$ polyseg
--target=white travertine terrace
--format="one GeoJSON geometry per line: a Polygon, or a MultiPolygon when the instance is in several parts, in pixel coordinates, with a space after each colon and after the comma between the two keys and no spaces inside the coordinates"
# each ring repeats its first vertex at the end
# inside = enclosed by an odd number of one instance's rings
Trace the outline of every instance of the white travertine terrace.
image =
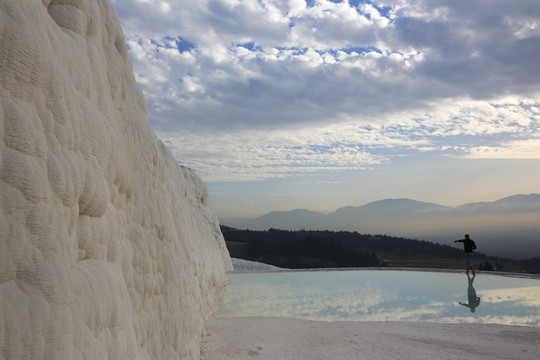
{"type": "Polygon", "coordinates": [[[156,137],[149,125],[145,100],[135,81],[123,34],[109,0],[0,0],[0,359],[198,359],[205,317],[214,309],[226,282],[226,273],[232,266],[215,214],[209,206],[206,186],[191,170],[179,166],[167,148],[156,137]]]}

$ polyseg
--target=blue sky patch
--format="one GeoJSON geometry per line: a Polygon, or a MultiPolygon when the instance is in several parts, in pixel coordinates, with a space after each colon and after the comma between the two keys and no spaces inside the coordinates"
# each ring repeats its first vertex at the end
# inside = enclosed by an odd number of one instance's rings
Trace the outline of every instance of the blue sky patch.
{"type": "Polygon", "coordinates": [[[372,52],[376,52],[380,54],[382,54],[381,50],[377,48],[372,46],[367,46],[369,47],[351,47],[347,48],[331,49],[322,51],[316,50],[320,54],[328,53],[334,56],[340,51],[344,52],[350,55],[354,52],[360,54],[364,54],[372,52]]]}
{"type": "Polygon", "coordinates": [[[178,49],[180,53],[182,53],[186,51],[190,51],[197,46],[193,43],[179,36],[177,38],[167,37],[164,38],[164,40],[173,42],[176,44],[176,48],[178,49]]]}
{"type": "Polygon", "coordinates": [[[156,46],[156,52],[159,52],[159,48],[170,49],[177,49],[181,53],[192,50],[192,49],[197,48],[195,44],[179,36],[175,38],[173,37],[166,36],[159,42],[155,40],[150,40],[151,43],[156,46]]]}
{"type": "Polygon", "coordinates": [[[308,48],[289,47],[276,47],[277,50],[282,51],[293,51],[293,54],[294,56],[301,55],[305,54],[307,52],[308,48]]]}
{"type": "Polygon", "coordinates": [[[376,2],[368,0],[349,0],[349,4],[350,4],[355,7],[357,7],[361,4],[367,4],[371,5],[379,11],[379,12],[382,16],[389,17],[390,12],[393,8],[390,6],[381,6],[376,2]]]}
{"type": "Polygon", "coordinates": [[[256,45],[254,41],[252,41],[250,42],[237,44],[237,47],[243,47],[251,51],[261,51],[262,49],[261,47],[256,45]]]}

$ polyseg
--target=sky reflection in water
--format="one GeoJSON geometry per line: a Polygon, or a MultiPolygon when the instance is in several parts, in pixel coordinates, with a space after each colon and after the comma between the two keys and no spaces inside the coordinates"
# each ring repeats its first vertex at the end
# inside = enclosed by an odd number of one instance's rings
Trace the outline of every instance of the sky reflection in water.
{"type": "Polygon", "coordinates": [[[342,271],[281,272],[259,273],[240,273],[230,274],[231,280],[217,317],[241,317],[254,316],[298,318],[325,321],[399,321],[457,323],[469,322],[535,326],[540,326],[540,280],[492,275],[483,273],[469,279],[464,273],[364,270],[342,271]]]}

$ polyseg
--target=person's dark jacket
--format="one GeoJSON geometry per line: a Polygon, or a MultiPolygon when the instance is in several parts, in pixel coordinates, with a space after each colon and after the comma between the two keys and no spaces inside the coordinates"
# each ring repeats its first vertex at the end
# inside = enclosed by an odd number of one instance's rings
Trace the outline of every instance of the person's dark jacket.
{"type": "Polygon", "coordinates": [[[472,252],[476,249],[476,246],[473,240],[469,239],[464,239],[456,241],[461,242],[464,244],[464,251],[465,253],[472,252]]]}

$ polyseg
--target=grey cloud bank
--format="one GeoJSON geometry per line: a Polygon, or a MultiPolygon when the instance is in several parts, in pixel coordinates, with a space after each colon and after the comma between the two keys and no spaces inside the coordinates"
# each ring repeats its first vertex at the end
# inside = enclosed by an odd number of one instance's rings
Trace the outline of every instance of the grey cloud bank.
{"type": "Polygon", "coordinates": [[[481,1],[466,5],[459,1],[427,2],[420,1],[375,3],[316,1],[308,5],[302,1],[211,1],[205,2],[167,1],[169,10],[164,12],[160,1],[135,2],[137,12],[132,9],[132,2],[118,0],[113,2],[119,12],[135,62],[137,76],[143,87],[156,111],[151,117],[157,127],[162,114],[171,121],[167,129],[174,129],[174,123],[183,122],[193,125],[226,128],[237,126],[256,127],[279,123],[324,121],[336,122],[335,113],[344,113],[356,116],[382,114],[405,109],[422,108],[426,101],[459,97],[488,100],[511,94],[517,96],[536,96],[539,76],[536,64],[540,54],[539,5],[533,1],[504,2],[500,1],[481,1]],[[184,50],[166,39],[186,39],[195,45],[192,49],[184,50]],[[175,110],[182,110],[182,116],[173,120],[175,110]],[[156,79],[156,75],[164,75],[165,85],[156,79]],[[383,15],[376,6],[389,8],[383,15]]]}
{"type": "MultiPolygon", "coordinates": [[[[166,140],[176,156],[211,181],[249,180],[294,174],[295,161],[302,161],[302,151],[313,146],[324,146],[325,128],[334,127],[341,130],[330,146],[332,151],[343,156],[369,154],[368,161],[357,161],[349,166],[360,169],[385,156],[381,151],[394,145],[385,141],[382,126],[400,124],[398,131],[403,141],[431,143],[420,150],[442,150],[461,157],[474,150],[477,142],[494,149],[514,144],[509,140],[524,140],[538,150],[539,87],[540,73],[536,64],[540,61],[540,5],[535,1],[480,1],[472,3],[459,1],[260,1],[134,1],[117,0],[112,2],[119,14],[133,60],[137,79],[148,100],[152,125],[162,139],[166,140]],[[246,148],[259,147],[264,143],[279,150],[276,156],[283,164],[283,170],[267,173],[261,169],[273,163],[251,151],[248,163],[258,162],[259,168],[242,167],[240,172],[233,171],[236,162],[245,163],[246,148]],[[311,142],[296,145],[291,156],[284,155],[291,149],[271,140],[263,143],[245,136],[246,132],[262,136],[287,133],[287,139],[301,139],[306,131],[314,134],[311,142]],[[199,142],[218,147],[223,134],[237,137],[237,144],[225,143],[217,152],[228,149],[243,156],[198,155],[188,149],[199,149],[199,142]],[[358,134],[353,143],[370,149],[351,150],[346,129],[367,126],[380,142],[377,146],[370,146],[370,135],[358,134]],[[458,146],[449,136],[476,136],[458,146]]],[[[316,161],[312,173],[319,174],[322,163],[316,161]]]]}

